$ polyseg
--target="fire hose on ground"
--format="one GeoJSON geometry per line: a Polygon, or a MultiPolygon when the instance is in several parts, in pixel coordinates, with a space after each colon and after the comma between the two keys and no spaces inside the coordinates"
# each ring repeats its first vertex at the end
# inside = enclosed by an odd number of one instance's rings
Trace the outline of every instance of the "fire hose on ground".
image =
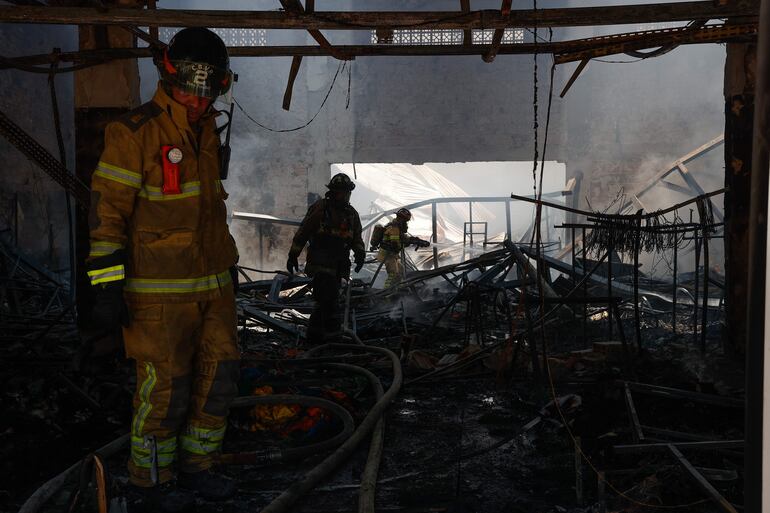
{"type": "MultiPolygon", "coordinates": [[[[377,401],[356,430],[350,412],[339,404],[317,397],[289,395],[251,396],[235,398],[231,407],[240,408],[262,404],[293,404],[325,409],[343,421],[343,430],[328,440],[304,447],[273,449],[243,453],[223,454],[218,459],[221,464],[266,464],[296,460],[338,447],[334,452],[265,508],[262,513],[286,512],[303,495],[314,487],[349,457],[358,445],[372,433],[372,440],[363,474],[359,499],[359,513],[372,513],[374,509],[374,493],[383,445],[384,431],[383,414],[398,392],[403,382],[402,369],[397,356],[388,349],[366,345],[349,329],[343,333],[358,344],[328,344],[317,347],[304,354],[307,358],[297,359],[297,363],[307,361],[309,366],[351,371],[365,376],[372,385],[377,401]],[[391,359],[394,375],[392,384],[384,394],[381,382],[373,373],[362,367],[341,363],[328,363],[328,358],[310,358],[310,355],[326,349],[341,349],[383,354],[391,359]]],[[[47,501],[57,493],[65,483],[82,465],[83,460],[76,463],[40,487],[22,506],[18,513],[37,513],[47,501]]],[[[103,458],[107,458],[115,454],[127,444],[130,434],[126,434],[94,452],[103,458]]]]}
{"type": "MultiPolygon", "coordinates": [[[[400,389],[403,379],[402,369],[398,357],[391,351],[382,347],[348,344],[326,344],[315,348],[305,353],[306,357],[326,349],[343,349],[349,351],[363,351],[379,353],[387,356],[391,359],[394,377],[392,384],[372,408],[356,430],[341,446],[298,481],[291,486],[264,508],[261,513],[284,513],[290,511],[292,506],[305,494],[327,477],[352,454],[358,445],[370,435],[380,421],[382,416],[400,389]]],[[[365,478],[371,477],[365,472],[365,478]]],[[[370,447],[370,456],[372,451],[370,447]]]]}
{"type": "MultiPolygon", "coordinates": [[[[361,486],[359,492],[359,513],[375,513],[375,494],[377,478],[384,445],[384,419],[382,415],[376,424],[372,437],[365,467],[361,479],[361,486]]],[[[371,371],[359,366],[337,363],[333,363],[322,366],[335,369],[346,370],[363,374],[369,381],[375,393],[376,400],[380,401],[385,393],[381,381],[371,371]]]]}
{"type": "Polygon", "coordinates": [[[309,446],[290,448],[275,448],[259,451],[223,454],[217,459],[220,464],[264,464],[291,461],[304,458],[311,455],[337,447],[350,437],[354,430],[354,422],[350,413],[341,405],[325,399],[315,397],[285,394],[263,396],[245,396],[236,398],[231,405],[231,409],[267,404],[272,405],[290,404],[308,407],[316,407],[324,409],[334,414],[343,422],[343,428],[341,432],[329,439],[309,446]]]}

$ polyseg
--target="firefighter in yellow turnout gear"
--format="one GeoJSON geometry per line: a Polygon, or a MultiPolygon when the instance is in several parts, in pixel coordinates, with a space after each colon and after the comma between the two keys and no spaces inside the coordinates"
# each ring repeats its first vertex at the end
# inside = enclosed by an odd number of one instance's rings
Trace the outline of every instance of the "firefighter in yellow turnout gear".
{"type": "Polygon", "coordinates": [[[234,481],[210,471],[215,453],[221,449],[230,401],[236,396],[240,353],[237,345],[234,285],[237,250],[226,223],[226,194],[221,184],[222,151],[211,102],[230,87],[232,79],[226,47],[220,38],[207,29],[182,29],[171,42],[160,65],[161,81],[152,100],[106,126],[105,147],[92,180],[90,227],[91,249],[87,268],[92,284],[96,289],[97,303],[92,315],[96,324],[116,327],[122,322],[127,356],[136,360],[137,378],[131,434],[130,482],[143,489],[163,490],[156,511],[183,511],[194,498],[182,489],[195,490],[208,499],[222,499],[236,492],[234,481]],[[178,488],[173,480],[178,469],[178,488]]]}
{"type": "MultiPolygon", "coordinates": [[[[380,249],[377,257],[378,261],[383,262],[385,268],[387,273],[387,278],[385,282],[385,287],[388,288],[397,284],[401,281],[404,270],[402,260],[402,250],[413,244],[418,248],[431,246],[429,242],[412,236],[408,234],[408,223],[411,219],[411,212],[405,208],[400,208],[396,214],[396,218],[385,226],[382,240],[379,244],[380,249]]],[[[378,248],[372,247],[372,251],[378,248]]]]}

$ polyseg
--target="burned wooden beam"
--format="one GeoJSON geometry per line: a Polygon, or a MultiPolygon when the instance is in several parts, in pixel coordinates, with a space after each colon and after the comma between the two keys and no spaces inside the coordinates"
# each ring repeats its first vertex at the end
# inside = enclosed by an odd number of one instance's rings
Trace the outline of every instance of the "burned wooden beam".
{"type": "Polygon", "coordinates": [[[672,454],[680,464],[691,476],[702,490],[706,492],[713,501],[724,511],[730,513],[737,513],[736,508],[720,494],[684,456],[675,445],[669,443],[668,448],[672,454]]]}
{"type": "Polygon", "coordinates": [[[595,45],[589,49],[557,55],[553,61],[557,64],[586,60],[610,55],[636,52],[645,48],[664,47],[671,47],[682,44],[707,43],[756,37],[758,29],[756,23],[746,23],[742,24],[729,24],[709,25],[696,28],[684,27],[615,35],[585,39],[585,43],[603,41],[604,45],[595,45]]]}
{"type": "Polygon", "coordinates": [[[581,60],[579,64],[573,73],[560,94],[560,98],[563,98],[582,72],[587,65],[591,59],[586,58],[581,60]]]}
{"type": "Polygon", "coordinates": [[[741,409],[745,407],[745,402],[741,400],[712,394],[708,394],[642,383],[632,382],[625,382],[624,385],[636,392],[661,398],[674,399],[690,400],[695,402],[728,408],[734,408],[741,409]]]}
{"type": "MultiPolygon", "coordinates": [[[[329,54],[336,58],[341,60],[346,58],[341,52],[337,51],[320,31],[316,29],[308,29],[308,32],[319,45],[322,48],[329,52],[329,54]]],[[[281,4],[287,12],[298,15],[310,14],[314,12],[315,8],[314,2],[308,2],[308,10],[304,8],[299,0],[280,0],[281,4]]],[[[287,110],[289,108],[283,107],[287,110]]]]}
{"type": "MultiPolygon", "coordinates": [[[[489,46],[480,44],[412,45],[373,44],[375,45],[337,45],[333,47],[309,46],[246,46],[230,47],[228,50],[231,57],[294,57],[298,56],[311,57],[332,56],[338,58],[350,59],[360,56],[398,56],[477,55],[484,56],[489,50],[489,46]]],[[[55,62],[72,62],[82,66],[97,65],[112,60],[152,57],[151,48],[112,48],[72,52],[64,52],[15,57],[0,56],[0,69],[18,67],[48,74],[48,70],[38,66],[49,65],[55,62]]],[[[660,46],[661,40],[657,34],[639,33],[630,33],[604,37],[543,43],[526,43],[500,44],[496,54],[505,55],[543,53],[559,56],[569,52],[581,51],[593,48],[600,49],[613,41],[612,38],[635,37],[636,48],[643,48],[660,46]],[[648,34],[643,38],[637,38],[638,34],[648,34]]],[[[680,40],[678,44],[698,44],[706,41],[692,40],[680,40]]],[[[674,169],[667,169],[664,175],[671,173],[674,169]]],[[[720,137],[718,143],[724,140],[720,137]]]]}
{"type": "MultiPolygon", "coordinates": [[[[500,46],[502,42],[505,30],[504,28],[499,28],[494,31],[491,45],[487,53],[482,57],[485,62],[490,63],[494,60],[498,52],[500,46]]],[[[502,0],[502,3],[500,12],[501,16],[507,17],[511,15],[512,0],[502,0]]]]}
{"type": "Polygon", "coordinates": [[[292,97],[294,84],[300,68],[302,60],[302,56],[295,56],[292,60],[288,79],[282,104],[282,108],[287,111],[290,110],[291,101],[292,97]]]}
{"type": "Polygon", "coordinates": [[[672,445],[681,449],[704,450],[731,449],[737,449],[742,450],[745,444],[743,440],[721,440],[719,441],[706,441],[666,443],[637,444],[623,445],[617,445],[613,446],[613,450],[616,455],[621,455],[636,454],[644,452],[666,452],[670,450],[668,446],[672,445]]]}
{"type": "Polygon", "coordinates": [[[184,10],[169,9],[141,10],[122,8],[16,6],[0,7],[0,22],[15,23],[88,25],[122,25],[127,24],[141,26],[235,28],[323,30],[369,30],[377,28],[472,29],[499,29],[530,26],[549,27],[588,26],[676,22],[730,18],[734,20],[755,21],[759,12],[759,0],[735,0],[720,6],[709,0],[688,2],[528,10],[513,10],[508,17],[498,10],[479,10],[465,13],[456,11],[406,11],[366,12],[330,11],[299,14],[288,12],[262,11],[184,10]]]}
{"type": "Polygon", "coordinates": [[[628,413],[632,437],[635,443],[639,443],[645,440],[644,433],[639,421],[638,415],[628,383],[624,383],[624,394],[626,406],[628,413]]]}
{"type": "MultiPolygon", "coordinates": [[[[464,29],[463,34],[463,45],[470,45],[473,43],[472,38],[472,30],[468,29],[464,29]]],[[[460,0],[461,7],[462,13],[470,13],[470,0],[460,0]]]]}

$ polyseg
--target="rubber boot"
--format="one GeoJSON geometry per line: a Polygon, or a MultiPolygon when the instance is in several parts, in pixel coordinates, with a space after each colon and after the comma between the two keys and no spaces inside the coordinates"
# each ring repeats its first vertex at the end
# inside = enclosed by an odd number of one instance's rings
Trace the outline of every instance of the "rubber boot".
{"type": "Polygon", "coordinates": [[[222,474],[216,473],[209,469],[193,473],[180,473],[178,479],[179,486],[188,490],[198,493],[201,498],[210,501],[218,501],[225,500],[235,495],[237,488],[236,482],[232,479],[222,474]]]}

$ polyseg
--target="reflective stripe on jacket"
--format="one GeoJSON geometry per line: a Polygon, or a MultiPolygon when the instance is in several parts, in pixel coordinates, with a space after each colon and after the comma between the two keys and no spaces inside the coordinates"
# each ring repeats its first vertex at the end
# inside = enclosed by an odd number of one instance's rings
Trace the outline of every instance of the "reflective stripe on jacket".
{"type": "Polygon", "coordinates": [[[383,240],[380,247],[386,251],[392,253],[400,253],[403,245],[401,226],[394,220],[386,225],[383,236],[383,240]]]}
{"type": "Polygon", "coordinates": [[[117,249],[126,248],[126,289],[128,300],[142,302],[204,301],[215,297],[230,280],[228,270],[237,260],[237,252],[226,223],[225,193],[220,181],[219,142],[212,115],[201,119],[197,136],[187,121],[185,107],[171,99],[159,85],[153,100],[108,124],[105,133],[105,147],[92,178],[92,199],[90,217],[91,258],[110,254],[117,249]],[[182,152],[182,159],[179,163],[179,193],[163,194],[163,146],[174,146],[182,152]]]}

